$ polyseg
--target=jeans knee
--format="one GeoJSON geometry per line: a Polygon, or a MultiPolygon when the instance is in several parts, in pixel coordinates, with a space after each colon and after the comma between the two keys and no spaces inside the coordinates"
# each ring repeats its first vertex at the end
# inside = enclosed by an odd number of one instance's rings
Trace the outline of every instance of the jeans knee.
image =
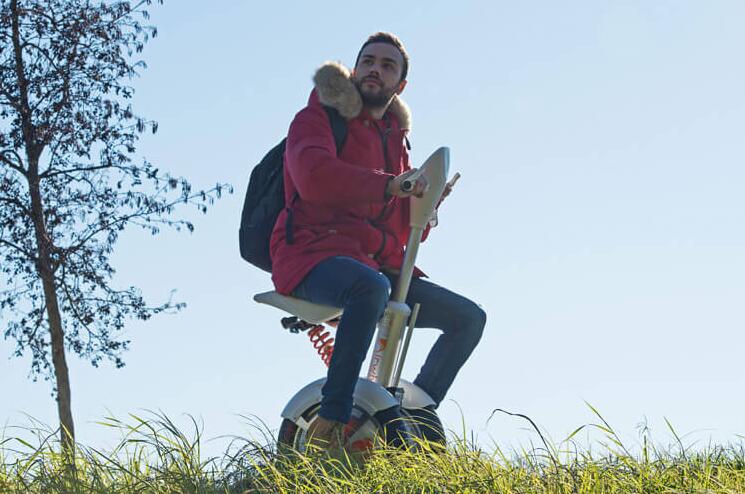
{"type": "Polygon", "coordinates": [[[376,278],[375,290],[376,296],[380,298],[385,304],[389,300],[392,288],[391,284],[387,277],[381,274],[376,278]]]}
{"type": "Polygon", "coordinates": [[[358,300],[363,300],[365,302],[378,309],[381,315],[385,308],[390,297],[391,287],[390,281],[383,275],[378,273],[378,274],[368,277],[361,281],[356,290],[358,300]]]}
{"type": "Polygon", "coordinates": [[[469,311],[467,317],[465,319],[469,339],[472,341],[474,346],[480,341],[486,324],[487,318],[486,312],[479,306],[474,303],[469,311]]]}

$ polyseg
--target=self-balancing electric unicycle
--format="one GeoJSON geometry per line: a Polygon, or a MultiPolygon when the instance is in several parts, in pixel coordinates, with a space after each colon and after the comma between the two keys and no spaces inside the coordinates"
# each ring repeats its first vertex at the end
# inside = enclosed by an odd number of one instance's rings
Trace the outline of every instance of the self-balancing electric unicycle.
{"type": "MultiPolygon", "coordinates": [[[[405,304],[422,235],[445,188],[449,166],[449,149],[444,147],[434,152],[417,172],[409,178],[409,185],[421,174],[427,178],[430,187],[421,198],[410,196],[410,233],[397,283],[383,316],[379,322],[367,378],[359,378],[354,391],[352,415],[344,430],[345,449],[350,452],[368,450],[380,439],[391,445],[414,446],[418,437],[445,443],[443,427],[433,408],[435,402],[424,390],[400,377],[419,309],[418,303],[412,309],[405,304]]],[[[281,309],[293,315],[282,319],[282,325],[294,333],[307,331],[314,347],[328,366],[333,350],[333,339],[324,325],[334,326],[341,314],[341,309],[312,303],[272,291],[255,295],[255,301],[281,309]]],[[[321,389],[327,378],[321,378],[307,385],[294,395],[282,411],[283,422],[280,428],[278,440],[279,445],[299,452],[305,452],[308,426],[316,419],[322,398],[321,389]]]]}

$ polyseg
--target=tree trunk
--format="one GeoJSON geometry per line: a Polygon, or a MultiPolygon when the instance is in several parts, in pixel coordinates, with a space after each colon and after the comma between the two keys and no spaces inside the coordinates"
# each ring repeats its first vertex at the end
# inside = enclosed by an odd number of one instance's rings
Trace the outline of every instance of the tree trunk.
{"type": "Polygon", "coordinates": [[[55,373],[57,393],[56,399],[61,430],[60,432],[63,449],[69,452],[73,451],[75,436],[74,425],[71,408],[71,395],[68,366],[67,368],[64,344],[64,334],[53,280],[43,280],[45,298],[51,338],[52,357],[55,373]]]}
{"type": "Polygon", "coordinates": [[[20,104],[20,115],[28,165],[27,176],[38,255],[36,265],[37,272],[42,282],[52,347],[52,359],[56,381],[58,413],[60,422],[60,433],[63,450],[68,453],[72,453],[74,448],[74,427],[71,409],[71,398],[69,376],[64,347],[64,333],[54,281],[54,272],[51,255],[52,243],[45,224],[43,210],[43,203],[40,190],[39,161],[43,148],[37,141],[36,131],[28,98],[28,83],[25,72],[20,29],[21,12],[18,5],[18,0],[11,0],[12,39],[14,51],[15,70],[18,84],[20,104]]]}
{"type": "MultiPolygon", "coordinates": [[[[60,423],[60,432],[63,449],[69,452],[73,451],[75,434],[71,408],[71,394],[68,368],[66,361],[64,342],[64,333],[55,285],[50,252],[50,243],[44,220],[41,194],[37,175],[36,180],[29,180],[29,189],[31,198],[32,212],[37,242],[38,252],[37,271],[42,281],[51,340],[52,354],[52,360],[55,374],[57,394],[56,398],[60,423]]],[[[31,169],[37,168],[31,165],[31,169]]]]}

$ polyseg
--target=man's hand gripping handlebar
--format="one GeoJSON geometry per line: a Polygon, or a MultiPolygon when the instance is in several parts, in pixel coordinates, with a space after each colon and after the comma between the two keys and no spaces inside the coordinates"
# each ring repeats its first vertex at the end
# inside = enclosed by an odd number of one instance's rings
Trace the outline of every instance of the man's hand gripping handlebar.
{"type": "Polygon", "coordinates": [[[423,170],[414,168],[405,172],[390,180],[385,193],[389,196],[406,197],[410,196],[421,197],[428,190],[429,186],[427,179],[422,174],[423,170]]]}

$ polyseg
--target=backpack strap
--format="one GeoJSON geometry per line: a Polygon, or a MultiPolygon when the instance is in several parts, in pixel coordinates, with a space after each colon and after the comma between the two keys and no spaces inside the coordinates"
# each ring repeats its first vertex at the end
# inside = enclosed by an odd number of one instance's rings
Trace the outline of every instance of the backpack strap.
{"type": "Polygon", "coordinates": [[[340,154],[346,141],[348,129],[346,121],[340,114],[336,108],[324,105],[323,107],[327,114],[328,115],[332,131],[336,145],[337,155],[338,157],[340,154]]]}
{"type": "MultiPolygon", "coordinates": [[[[323,107],[328,116],[336,147],[337,156],[340,155],[347,138],[348,129],[346,121],[340,114],[336,108],[324,105],[323,107]]],[[[296,190],[291,200],[290,204],[287,208],[287,215],[285,225],[285,239],[288,244],[294,243],[293,226],[294,215],[292,207],[299,196],[296,190]]]]}

